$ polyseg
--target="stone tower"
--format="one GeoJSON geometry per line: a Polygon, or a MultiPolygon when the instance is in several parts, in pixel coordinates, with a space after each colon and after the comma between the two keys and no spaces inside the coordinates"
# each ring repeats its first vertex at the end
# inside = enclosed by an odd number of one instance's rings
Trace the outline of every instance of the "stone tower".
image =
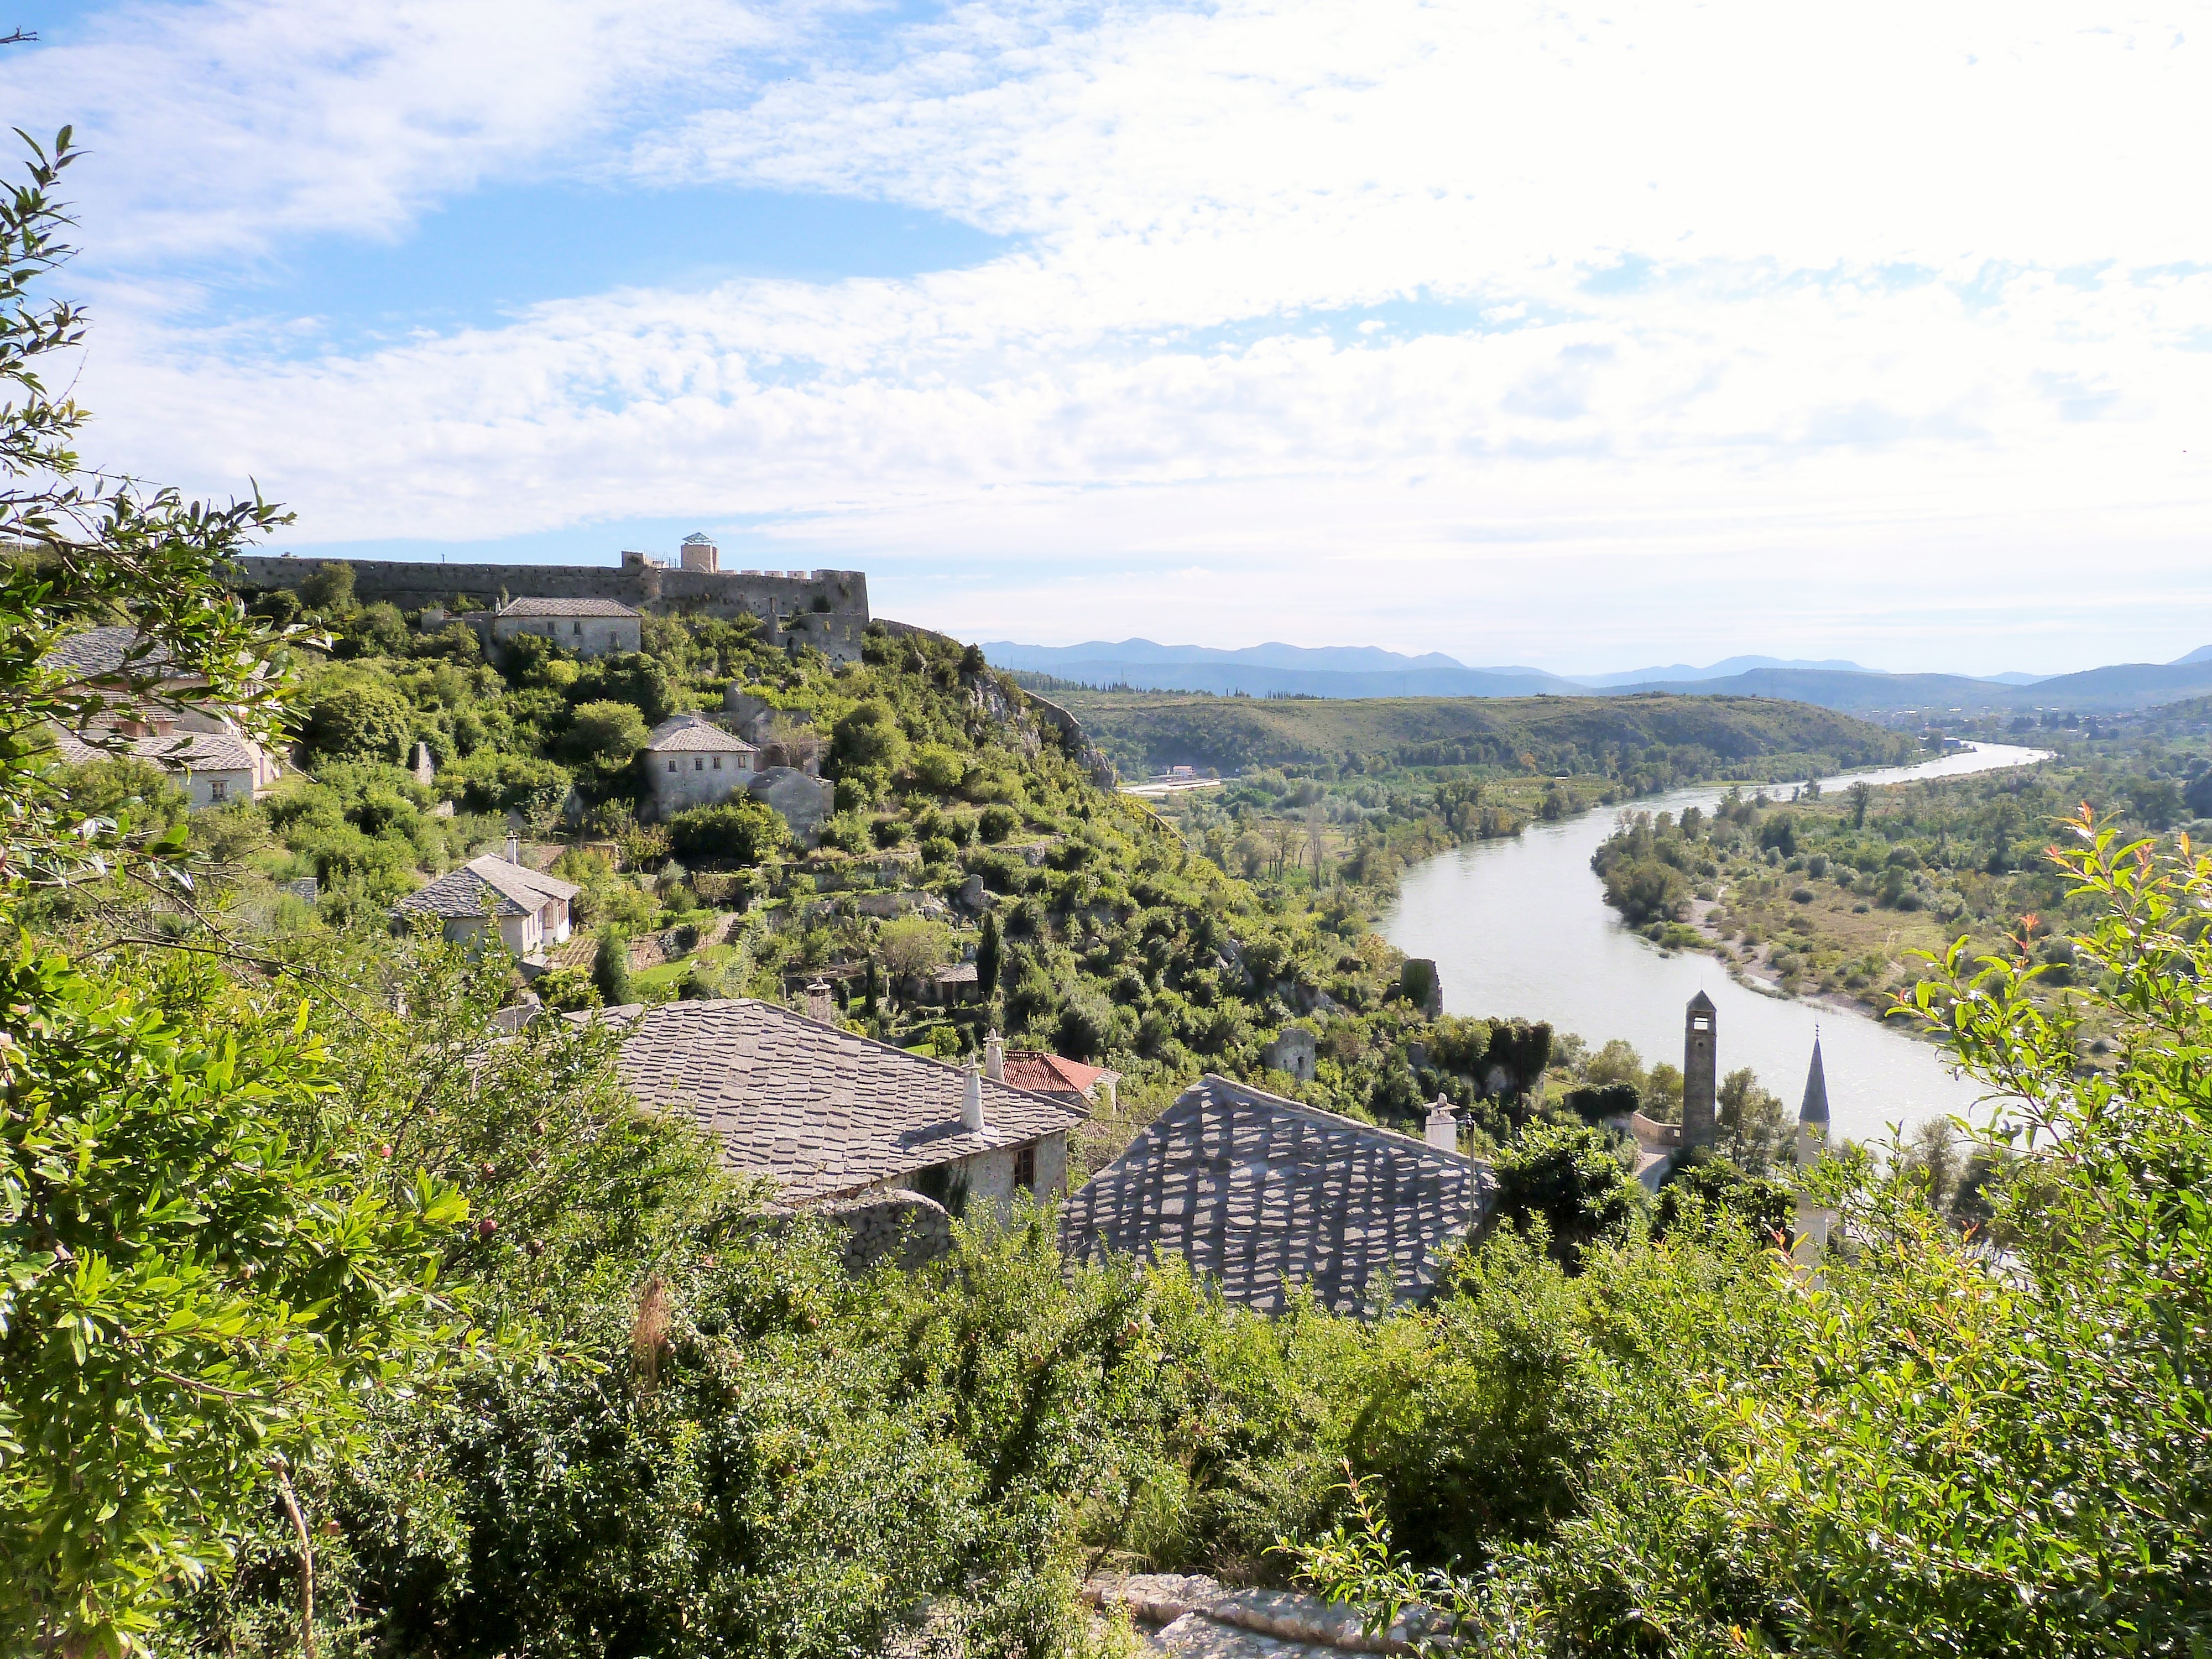
{"type": "Polygon", "coordinates": [[[1808,1168],[1818,1163],[1828,1135],[1830,1115],[1820,1041],[1817,1030],[1799,1118],[1796,1152],[1796,1164],[1802,1168],[1808,1168]]]}
{"type": "Polygon", "coordinates": [[[1683,1071],[1682,1142],[1685,1147],[1711,1145],[1714,1140],[1717,1082],[1717,1010],[1709,997],[1700,990],[1686,1006],[1683,1071]]]}

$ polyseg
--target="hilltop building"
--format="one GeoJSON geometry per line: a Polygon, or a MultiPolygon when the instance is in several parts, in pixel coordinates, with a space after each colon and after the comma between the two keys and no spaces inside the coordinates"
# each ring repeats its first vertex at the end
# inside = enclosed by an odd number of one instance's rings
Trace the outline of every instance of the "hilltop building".
{"type": "Polygon", "coordinates": [[[632,607],[612,599],[533,597],[514,599],[496,611],[490,624],[493,639],[504,644],[526,633],[544,637],[580,657],[590,658],[641,649],[641,615],[632,607]]]}
{"type": "Polygon", "coordinates": [[[687,808],[719,803],[747,787],[757,769],[758,750],[702,714],[678,714],[665,720],[651,732],[643,763],[654,814],[662,820],[687,808]]]}
{"type": "MultiPolygon", "coordinates": [[[[988,1035],[984,1044],[985,1075],[1030,1091],[1086,1109],[1115,1110],[1121,1073],[1042,1051],[1006,1048],[1001,1036],[994,1030],[988,1035]]],[[[968,969],[968,982],[974,982],[974,963],[959,964],[968,969]]]]}
{"type": "Polygon", "coordinates": [[[1490,1166],[1457,1152],[1455,1122],[1447,1148],[1432,1118],[1431,1144],[1207,1074],[1177,1099],[1113,1163],[1070,1197],[1061,1211],[1061,1249],[1072,1257],[1177,1255],[1219,1286],[1227,1301],[1261,1312],[1283,1312],[1300,1285],[1336,1312],[1376,1312],[1382,1302],[1422,1298],[1434,1287],[1440,1255],[1486,1214],[1496,1188],[1490,1166]]]}
{"type": "Polygon", "coordinates": [[[362,604],[388,601],[407,612],[444,610],[502,611],[519,600],[605,600],[641,614],[756,618],[766,640],[780,647],[812,646],[838,662],[859,660],[871,618],[866,575],[860,571],[823,569],[806,571],[730,570],[720,568],[718,548],[702,532],[686,538],[674,562],[641,552],[624,552],[615,567],[436,563],[416,561],[334,561],[290,556],[244,556],[233,561],[232,580],[247,592],[295,589],[327,565],[343,562],[352,567],[356,597],[362,604]]]}

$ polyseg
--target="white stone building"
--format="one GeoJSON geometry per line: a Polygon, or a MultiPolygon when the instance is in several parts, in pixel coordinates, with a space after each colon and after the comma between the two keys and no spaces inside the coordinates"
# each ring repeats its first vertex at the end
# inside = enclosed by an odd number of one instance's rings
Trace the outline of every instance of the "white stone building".
{"type": "Polygon", "coordinates": [[[637,651],[641,648],[641,614],[627,605],[607,599],[526,598],[514,599],[496,611],[490,624],[494,641],[504,643],[526,633],[544,637],[582,658],[637,651]]]}
{"type": "Polygon", "coordinates": [[[402,899],[395,908],[395,919],[404,923],[420,915],[440,918],[444,937],[451,940],[487,939],[495,935],[520,960],[542,961],[546,948],[567,941],[571,933],[571,903],[580,890],[577,886],[529,867],[520,861],[516,837],[509,836],[505,855],[483,854],[402,899]]]}
{"type": "Polygon", "coordinates": [[[652,732],[643,760],[655,815],[662,820],[690,807],[717,804],[749,787],[757,765],[757,750],[702,714],[679,714],[664,721],[652,732]]]}

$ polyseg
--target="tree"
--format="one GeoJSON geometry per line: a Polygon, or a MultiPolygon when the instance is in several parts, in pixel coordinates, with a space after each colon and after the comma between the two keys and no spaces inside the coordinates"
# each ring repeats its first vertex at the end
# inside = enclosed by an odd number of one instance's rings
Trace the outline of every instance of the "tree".
{"type": "Polygon", "coordinates": [[[1796,1217],[1794,1195],[1782,1182],[1749,1173],[1725,1158],[1696,1158],[1678,1164],[1661,1188],[1651,1224],[1655,1237],[1665,1237],[1692,1221],[1708,1228],[1723,1217],[1734,1218],[1755,1240],[1771,1244],[1790,1238],[1796,1217]]]}
{"type": "Polygon", "coordinates": [[[1576,1266],[1587,1247],[1622,1230],[1638,1207],[1641,1194],[1615,1158],[1604,1133],[1587,1125],[1533,1124],[1496,1162],[1498,1189],[1493,1217],[1524,1226],[1540,1218],[1547,1229],[1553,1254],[1568,1267],[1576,1266]]]}
{"type": "Polygon", "coordinates": [[[1717,1091],[1716,1148],[1728,1159],[1752,1176],[1765,1176],[1790,1148],[1793,1133],[1792,1122],[1780,1097],[1759,1085],[1753,1071],[1747,1067],[1728,1073],[1717,1091]]]}
{"type": "Polygon", "coordinates": [[[219,507],[85,471],[71,442],[88,416],[71,400],[50,395],[41,376],[43,361],[83,342],[84,315],[65,300],[40,307],[31,292],[75,252],[62,238],[70,219],[55,193],[62,173],[77,159],[66,128],[47,150],[31,144],[27,182],[0,196],[0,381],[11,393],[0,413],[0,545],[11,550],[0,565],[0,796],[9,804],[6,877],[54,882],[143,846],[126,824],[84,818],[54,786],[50,726],[69,728],[97,747],[128,748],[106,721],[118,708],[181,708],[164,683],[192,679],[191,702],[229,716],[252,738],[278,741],[294,685],[285,672],[289,636],[251,615],[219,579],[220,564],[258,534],[290,519],[258,496],[219,507]],[[118,619],[137,631],[120,666],[86,674],[51,654],[68,634],[118,619]]]}
{"type": "Polygon", "coordinates": [[[592,769],[601,780],[610,780],[627,768],[647,743],[650,735],[645,720],[636,707],[627,702],[602,700],[585,702],[574,710],[562,745],[572,758],[592,769]]]}
{"type": "Polygon", "coordinates": [[[1001,937],[996,913],[987,910],[983,917],[976,958],[976,969],[979,994],[988,1001],[998,995],[1001,955],[1001,937]]]}
{"type": "Polygon", "coordinates": [[[301,581],[299,591],[302,601],[312,609],[326,613],[342,613],[354,608],[356,574],[353,565],[341,561],[324,562],[301,581]]]}
{"type": "Polygon", "coordinates": [[[1875,793],[1873,786],[1863,780],[1853,782],[1846,792],[1850,801],[1852,827],[1856,830],[1863,829],[1875,793]]]}
{"type": "Polygon", "coordinates": [[[407,699],[396,689],[380,680],[362,679],[345,682],[319,696],[309,708],[305,736],[308,746],[317,756],[330,761],[374,761],[394,763],[402,759],[414,728],[414,712],[407,699]]]}
{"type": "Polygon", "coordinates": [[[592,974],[592,981],[603,1005],[610,1007],[627,1005],[634,1000],[630,976],[629,940],[618,930],[610,927],[601,930],[594,954],[592,974]]]}
{"type": "Polygon", "coordinates": [[[875,954],[895,982],[913,980],[943,963],[951,952],[951,932],[943,923],[919,916],[905,916],[885,922],[878,934],[875,954]]]}
{"type": "Polygon", "coordinates": [[[669,828],[672,849],[684,857],[725,859],[749,866],[771,857],[788,843],[788,829],[780,814],[765,802],[751,795],[740,795],[720,804],[689,809],[671,817],[669,828]]]}
{"type": "Polygon", "coordinates": [[[888,774],[896,772],[906,759],[907,739],[891,708],[879,702],[864,702],[852,709],[833,726],[830,758],[840,777],[858,770],[888,774]]]}

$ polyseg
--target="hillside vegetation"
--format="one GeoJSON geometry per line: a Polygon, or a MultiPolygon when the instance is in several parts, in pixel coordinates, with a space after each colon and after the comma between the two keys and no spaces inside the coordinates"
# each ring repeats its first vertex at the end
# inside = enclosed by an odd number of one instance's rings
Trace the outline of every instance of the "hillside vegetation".
{"type": "Polygon", "coordinates": [[[1912,739],[1831,710],[1762,699],[1691,696],[1340,700],[1218,697],[1192,695],[1070,691],[1056,694],[1125,773],[1187,765],[1231,774],[1258,767],[1329,767],[1352,771],[1476,765],[1510,774],[1633,779],[1642,764],[1663,761],[1675,781],[1721,775],[1777,781],[1863,765],[1903,763],[1920,752],[1912,739]]]}

